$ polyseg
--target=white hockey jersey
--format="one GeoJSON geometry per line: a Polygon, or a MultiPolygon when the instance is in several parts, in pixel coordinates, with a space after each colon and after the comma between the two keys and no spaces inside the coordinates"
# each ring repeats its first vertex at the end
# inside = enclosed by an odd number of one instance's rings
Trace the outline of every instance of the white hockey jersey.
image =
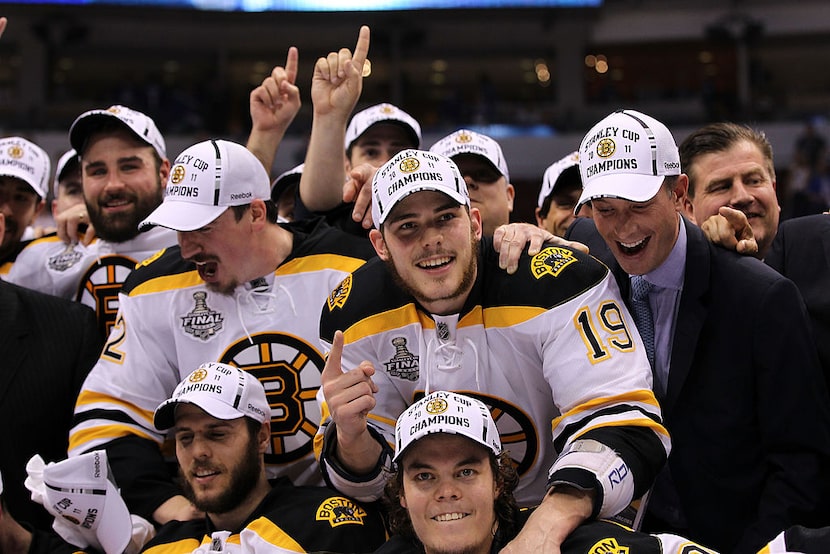
{"type": "Polygon", "coordinates": [[[287,475],[298,485],[323,484],[312,450],[312,440],[320,422],[320,411],[315,398],[325,360],[318,346],[320,309],[330,291],[349,273],[361,265],[373,252],[369,243],[327,227],[321,232],[295,236],[292,254],[274,273],[237,287],[231,296],[209,291],[193,265],[182,260],[178,246],[167,249],[159,258],[145,261],[133,274],[121,290],[119,314],[99,361],[88,376],[77,401],[69,448],[70,456],[101,447],[118,438],[132,435],[163,443],[164,436],[153,427],[153,413],[157,406],[171,395],[178,382],[204,362],[215,361],[232,364],[254,374],[263,383],[272,410],[270,451],[266,455],[270,476],[287,475]]]}
{"type": "MultiPolygon", "coordinates": [[[[651,374],[644,349],[610,272],[593,258],[563,248],[549,247],[534,257],[524,256],[515,276],[498,269],[498,257],[488,242],[481,245],[477,281],[461,313],[443,317],[426,313],[413,298],[399,289],[382,263],[373,259],[340,285],[328,301],[321,319],[321,337],[330,342],[336,330],[344,331],[342,367],[345,372],[368,360],[375,364],[376,406],[369,415],[370,423],[392,446],[396,419],[403,410],[426,393],[448,389],[478,398],[490,407],[505,447],[516,465],[521,479],[514,495],[521,506],[538,504],[545,492],[550,470],[560,454],[576,439],[603,435],[600,441],[619,453],[626,453],[625,440],[607,439],[626,426],[650,430],[635,440],[652,471],[657,471],[669,450],[668,435],[661,422],[661,411],[651,389],[651,374]]],[[[326,477],[332,486],[363,501],[380,496],[383,477],[357,479],[346,474],[329,455],[327,422],[321,429],[318,452],[326,477]]]]}
{"type": "Polygon", "coordinates": [[[55,236],[34,240],[19,254],[6,279],[10,282],[45,293],[84,303],[95,311],[102,335],[107,337],[113,325],[118,308],[118,294],[123,283],[138,263],[162,249],[176,244],[176,232],[158,226],[124,243],[114,243],[98,239],[85,246],[81,244],[68,245],[55,236]]]}

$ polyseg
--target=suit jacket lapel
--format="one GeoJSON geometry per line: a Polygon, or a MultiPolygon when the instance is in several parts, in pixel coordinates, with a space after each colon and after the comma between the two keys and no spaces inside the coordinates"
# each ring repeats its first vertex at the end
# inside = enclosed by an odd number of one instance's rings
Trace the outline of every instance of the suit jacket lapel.
{"type": "Polygon", "coordinates": [[[687,232],[687,249],[684,281],[673,341],[669,379],[666,396],[663,403],[663,412],[668,415],[675,404],[691,368],[700,334],[707,312],[705,296],[708,294],[710,277],[710,259],[709,244],[702,231],[684,218],[687,232]]]}
{"type": "Polygon", "coordinates": [[[21,317],[21,306],[16,291],[14,287],[0,280],[0,355],[2,359],[0,363],[0,405],[4,402],[10,390],[15,377],[21,369],[28,352],[23,338],[29,333],[28,322],[28,317],[21,317]]]}

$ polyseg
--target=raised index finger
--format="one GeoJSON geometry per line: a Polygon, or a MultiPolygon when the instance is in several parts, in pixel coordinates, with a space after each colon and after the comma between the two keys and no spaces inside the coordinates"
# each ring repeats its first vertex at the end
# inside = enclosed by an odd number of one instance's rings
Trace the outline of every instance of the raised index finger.
{"type": "Polygon", "coordinates": [[[361,26],[357,42],[354,50],[353,61],[357,69],[362,73],[365,62],[368,55],[370,40],[370,28],[365,25],[361,26]]]}
{"type": "Polygon", "coordinates": [[[295,84],[298,70],[298,49],[292,45],[288,51],[285,66],[286,77],[289,83],[295,84]]]}
{"type": "Polygon", "coordinates": [[[332,347],[328,355],[321,378],[325,380],[336,378],[342,374],[341,362],[343,345],[344,342],[343,333],[339,330],[335,332],[332,344],[332,347]]]}

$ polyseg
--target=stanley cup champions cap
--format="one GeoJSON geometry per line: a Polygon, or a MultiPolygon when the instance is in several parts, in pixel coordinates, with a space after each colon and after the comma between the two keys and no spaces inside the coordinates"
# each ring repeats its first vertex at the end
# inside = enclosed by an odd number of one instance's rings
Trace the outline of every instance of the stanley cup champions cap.
{"type": "Polygon", "coordinates": [[[419,148],[422,138],[420,125],[411,115],[391,104],[383,103],[365,109],[355,114],[348,125],[345,136],[345,149],[348,150],[358,138],[372,126],[378,123],[392,123],[400,125],[409,134],[412,141],[412,147],[419,148]]]}
{"type": "Polygon", "coordinates": [[[500,455],[502,447],[498,430],[487,406],[479,400],[457,393],[445,391],[436,391],[426,396],[406,409],[397,419],[395,435],[396,449],[393,461],[397,461],[408,447],[420,439],[430,434],[443,433],[460,435],[468,438],[485,447],[496,456],[500,455]]]}
{"type": "Polygon", "coordinates": [[[148,116],[143,113],[121,105],[114,105],[106,109],[97,109],[88,111],[82,114],[75,120],[70,128],[69,135],[70,144],[78,152],[82,154],[90,137],[105,124],[112,121],[118,121],[141,140],[154,148],[161,159],[167,159],[165,142],[154,121],[148,116]]]}
{"type": "Polygon", "coordinates": [[[65,524],[73,525],[79,534],[96,548],[108,553],[123,552],[132,538],[132,522],[130,514],[123,499],[110,479],[106,451],[97,450],[48,465],[43,469],[43,479],[45,491],[44,505],[49,512],[57,518],[61,518],[65,524]]]}
{"type": "Polygon", "coordinates": [[[250,204],[254,199],[270,200],[270,182],[268,174],[256,156],[240,144],[223,140],[208,140],[189,147],[177,156],[171,170],[163,201],[146,219],[139,224],[140,230],[155,224],[178,231],[192,231],[201,228],[215,220],[230,206],[250,204]]]}
{"type": "Polygon", "coordinates": [[[175,409],[178,404],[186,403],[196,405],[210,415],[220,420],[232,420],[247,416],[261,423],[271,418],[271,412],[263,386],[253,375],[234,366],[216,362],[209,362],[201,365],[177,385],[171,398],[159,405],[154,414],[154,426],[161,431],[172,428],[175,424],[175,409]]]}
{"type": "Polygon", "coordinates": [[[635,202],[649,201],[658,191],[666,176],[679,175],[681,171],[679,152],[673,136],[666,126],[648,115],[632,110],[620,110],[609,115],[594,126],[584,137],[579,148],[579,163],[583,189],[576,210],[593,199],[603,197],[619,198],[635,202]]]}
{"type": "Polygon", "coordinates": [[[503,152],[499,144],[493,139],[483,134],[467,129],[460,129],[436,142],[429,150],[451,158],[457,155],[464,154],[474,154],[482,157],[509,182],[509,173],[503,152]]]}
{"type": "Polygon", "coordinates": [[[51,164],[48,154],[36,144],[21,137],[8,137],[0,139],[0,176],[5,176],[17,178],[28,184],[41,199],[46,198],[49,188],[48,179],[49,181],[51,164]]]}
{"type": "Polygon", "coordinates": [[[447,156],[420,150],[408,149],[400,152],[378,169],[372,180],[372,213],[374,225],[378,228],[382,225],[395,205],[410,194],[424,190],[442,192],[460,204],[470,206],[469,196],[466,184],[457,166],[447,156]]]}

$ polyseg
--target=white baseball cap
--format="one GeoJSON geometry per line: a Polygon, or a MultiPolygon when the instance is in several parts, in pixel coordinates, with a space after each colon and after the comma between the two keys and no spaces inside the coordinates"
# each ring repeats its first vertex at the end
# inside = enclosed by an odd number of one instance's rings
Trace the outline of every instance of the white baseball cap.
{"type": "Polygon", "coordinates": [[[413,404],[398,417],[395,430],[396,450],[393,461],[397,461],[408,447],[420,439],[430,434],[443,433],[460,435],[468,438],[483,446],[497,456],[501,453],[502,447],[498,430],[489,410],[483,402],[471,397],[448,391],[435,391],[413,404]]]}
{"type": "Polygon", "coordinates": [[[635,202],[649,201],[658,191],[666,176],[679,175],[681,171],[679,152],[673,136],[666,126],[649,116],[633,110],[620,110],[609,115],[594,126],[584,137],[579,148],[579,161],[583,190],[576,208],[593,199],[601,197],[619,198],[635,202]]]}
{"type": "Polygon", "coordinates": [[[43,470],[43,480],[45,487],[44,507],[56,518],[60,518],[66,524],[73,525],[78,533],[96,548],[109,553],[123,553],[132,538],[132,522],[130,514],[123,499],[110,479],[106,450],[97,450],[45,466],[43,470]]]}
{"type": "Polygon", "coordinates": [[[167,159],[165,142],[154,121],[148,116],[143,113],[121,105],[114,105],[106,109],[97,109],[88,111],[77,117],[70,128],[69,135],[70,144],[78,152],[82,154],[89,137],[99,129],[103,123],[115,120],[121,123],[140,139],[153,147],[162,159],[167,159]]]}
{"type": "Polygon", "coordinates": [[[348,150],[357,139],[373,125],[379,123],[395,123],[403,127],[409,134],[415,148],[419,148],[422,140],[420,124],[412,116],[392,104],[383,103],[365,109],[355,114],[348,125],[345,136],[345,149],[348,150]]]}
{"type": "Polygon", "coordinates": [[[429,150],[451,158],[460,154],[473,154],[481,156],[486,160],[509,182],[509,173],[503,152],[499,144],[493,139],[483,134],[467,129],[460,129],[436,142],[429,150]]]}
{"type": "Polygon", "coordinates": [[[210,362],[201,365],[177,385],[171,398],[159,405],[154,414],[154,426],[161,431],[172,428],[175,424],[175,409],[178,404],[187,403],[196,405],[210,415],[220,420],[232,420],[247,416],[261,423],[271,419],[271,412],[263,386],[253,375],[234,366],[216,362],[210,362]]]}
{"type": "Polygon", "coordinates": [[[436,191],[444,193],[460,204],[471,206],[466,183],[455,163],[446,156],[421,150],[408,149],[400,152],[378,169],[372,180],[372,213],[374,224],[378,229],[382,225],[395,205],[410,194],[421,191],[436,191]]]}
{"type": "Polygon", "coordinates": [[[299,184],[304,167],[304,163],[296,166],[280,174],[271,184],[271,198],[274,203],[278,203],[280,197],[285,190],[290,186],[294,184],[299,184]]]}
{"type": "Polygon", "coordinates": [[[240,144],[223,140],[207,140],[191,146],[177,156],[171,170],[163,201],[146,219],[139,224],[140,230],[155,224],[178,231],[191,231],[199,229],[212,222],[231,206],[250,204],[255,199],[270,200],[270,179],[262,164],[255,155],[240,144]]]}
{"type": "Polygon", "coordinates": [[[541,208],[546,200],[554,191],[563,173],[572,168],[576,168],[577,174],[579,170],[579,153],[575,151],[550,165],[544,172],[541,189],[537,201],[537,207],[541,208]]]}
{"type": "Polygon", "coordinates": [[[59,186],[60,180],[64,178],[67,172],[78,166],[79,166],[80,160],[76,150],[70,149],[62,155],[58,161],[55,172],[53,184],[53,196],[58,198],[59,192],[59,186]]]}
{"type": "Polygon", "coordinates": [[[51,164],[48,154],[36,144],[21,137],[14,136],[0,139],[0,176],[7,176],[17,178],[28,184],[41,199],[45,198],[49,188],[48,184],[51,164]]]}

